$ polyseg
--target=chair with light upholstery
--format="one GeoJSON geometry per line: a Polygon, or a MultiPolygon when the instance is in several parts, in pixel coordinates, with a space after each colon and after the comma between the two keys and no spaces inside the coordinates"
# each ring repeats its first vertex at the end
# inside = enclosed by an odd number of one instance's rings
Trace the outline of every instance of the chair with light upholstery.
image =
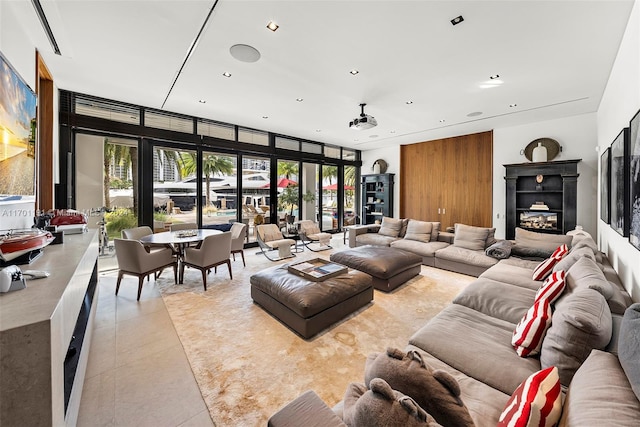
{"type": "Polygon", "coordinates": [[[118,275],[115,294],[118,294],[119,289],[123,275],[127,274],[138,277],[138,287],[137,300],[139,300],[145,276],[155,273],[161,272],[164,268],[171,266],[174,271],[174,282],[177,282],[177,263],[172,250],[168,248],[166,248],[151,252],[147,252],[142,243],[136,240],[124,239],[114,239],[114,243],[119,270],[118,275]]]}
{"type": "Polygon", "coordinates": [[[239,222],[233,223],[230,231],[231,233],[231,254],[233,255],[233,259],[235,262],[235,254],[240,253],[242,257],[243,266],[247,267],[246,266],[244,255],[244,242],[247,236],[247,224],[239,222]]]}
{"type": "Polygon", "coordinates": [[[184,223],[175,223],[170,225],[170,231],[185,230],[199,229],[196,223],[190,222],[186,222],[184,223]]]}
{"type": "Polygon", "coordinates": [[[294,257],[296,255],[291,253],[291,246],[296,244],[293,239],[285,239],[277,225],[273,224],[263,224],[256,227],[258,244],[263,254],[271,261],[277,261],[286,258],[294,257]],[[276,257],[270,254],[277,249],[279,255],[276,257]]]}
{"type": "MultiPolygon", "coordinates": [[[[124,239],[135,240],[139,241],[143,237],[153,234],[153,232],[150,227],[146,226],[141,226],[137,227],[121,230],[121,237],[124,239]]],[[[143,244],[147,252],[152,252],[160,250],[167,248],[173,249],[171,245],[161,244],[150,244],[146,243],[148,244],[143,244]]],[[[160,272],[154,275],[156,279],[160,276],[160,272]]],[[[174,256],[176,253],[174,249],[174,256]]]]}
{"type": "Polygon", "coordinates": [[[228,266],[230,278],[233,279],[230,259],[231,249],[231,232],[225,232],[207,236],[197,248],[187,248],[184,254],[184,258],[181,264],[180,271],[180,278],[182,279],[184,275],[184,267],[190,267],[195,268],[201,271],[205,292],[207,289],[207,275],[211,268],[214,268],[217,274],[217,265],[226,264],[228,266]]]}
{"type": "Polygon", "coordinates": [[[310,250],[316,252],[326,250],[333,248],[330,245],[331,234],[320,231],[318,224],[310,220],[302,220],[298,222],[298,235],[303,244],[310,250]]]}

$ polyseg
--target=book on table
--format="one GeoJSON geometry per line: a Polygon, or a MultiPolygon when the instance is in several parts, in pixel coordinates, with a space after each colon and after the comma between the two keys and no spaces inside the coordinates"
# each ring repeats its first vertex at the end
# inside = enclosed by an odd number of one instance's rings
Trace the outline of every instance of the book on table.
{"type": "Polygon", "coordinates": [[[346,266],[318,258],[289,265],[288,270],[289,272],[313,281],[320,281],[346,273],[348,269],[346,266]]]}

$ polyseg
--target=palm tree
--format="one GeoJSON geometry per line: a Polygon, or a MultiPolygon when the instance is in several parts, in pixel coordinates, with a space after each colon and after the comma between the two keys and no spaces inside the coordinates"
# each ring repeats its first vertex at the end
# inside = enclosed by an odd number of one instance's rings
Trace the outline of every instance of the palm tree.
{"type": "Polygon", "coordinates": [[[337,179],[338,170],[337,166],[326,165],[322,165],[322,173],[323,179],[327,179],[329,181],[329,185],[333,183],[333,179],[337,179]]]}
{"type": "Polygon", "coordinates": [[[138,169],[137,171],[138,156],[137,147],[130,146],[125,144],[111,143],[108,138],[105,138],[103,144],[103,151],[104,157],[103,161],[104,171],[103,192],[105,207],[110,209],[110,171],[111,165],[124,166],[126,169],[131,171],[132,185],[132,196],[133,212],[137,214],[138,208],[138,199],[137,195],[138,183],[138,169]]]}
{"type": "Polygon", "coordinates": [[[277,172],[279,177],[284,177],[290,180],[292,176],[297,177],[298,173],[298,162],[290,161],[278,161],[277,172]]]}
{"type": "MultiPolygon", "coordinates": [[[[224,156],[220,156],[210,153],[204,153],[203,156],[202,169],[205,180],[205,206],[210,206],[210,180],[215,174],[228,175],[232,173],[234,169],[234,164],[230,157],[224,156]]],[[[180,153],[182,171],[185,176],[196,173],[197,169],[197,160],[196,153],[188,152],[180,153]]]]}

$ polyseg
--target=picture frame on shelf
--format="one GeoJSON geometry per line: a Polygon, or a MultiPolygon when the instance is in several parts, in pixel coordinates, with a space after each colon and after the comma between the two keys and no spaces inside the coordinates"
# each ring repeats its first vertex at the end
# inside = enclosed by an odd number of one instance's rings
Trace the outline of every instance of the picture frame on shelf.
{"type": "Polygon", "coordinates": [[[636,248],[640,250],[640,109],[630,121],[629,130],[629,153],[628,157],[629,171],[629,222],[629,239],[631,244],[636,248]]]}
{"type": "Polygon", "coordinates": [[[601,220],[608,224],[610,223],[611,200],[610,196],[611,186],[611,150],[609,147],[605,150],[604,150],[600,157],[600,216],[601,220]]]}
{"type": "Polygon", "coordinates": [[[625,237],[629,237],[629,222],[628,218],[629,206],[629,141],[629,128],[627,127],[620,132],[611,144],[610,158],[611,164],[610,210],[610,224],[613,229],[621,235],[625,237]]]}

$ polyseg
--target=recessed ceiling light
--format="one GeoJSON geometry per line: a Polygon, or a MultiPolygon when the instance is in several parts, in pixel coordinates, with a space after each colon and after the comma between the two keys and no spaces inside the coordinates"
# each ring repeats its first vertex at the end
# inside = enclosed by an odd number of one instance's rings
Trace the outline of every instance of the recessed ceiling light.
{"type": "Polygon", "coordinates": [[[462,17],[461,15],[459,16],[454,18],[450,21],[453,26],[454,24],[454,26],[464,21],[463,15],[462,17]]]}
{"type": "Polygon", "coordinates": [[[208,101],[205,101],[207,100],[201,99],[197,102],[204,104],[208,101]]]}
{"type": "Polygon", "coordinates": [[[513,103],[508,105],[510,106],[508,107],[512,108],[517,106],[517,104],[515,103],[513,103]]]}
{"type": "Polygon", "coordinates": [[[413,101],[409,100],[405,102],[407,105],[413,104],[413,101]]]}
{"type": "Polygon", "coordinates": [[[359,72],[358,70],[354,69],[350,70],[349,73],[353,75],[357,75],[359,72]]]}
{"type": "Polygon", "coordinates": [[[314,131],[318,132],[321,132],[321,129],[317,129],[314,131]]]}
{"type": "Polygon", "coordinates": [[[380,136],[376,134],[368,136],[371,138],[376,138],[380,136]]]}
{"type": "Polygon", "coordinates": [[[445,119],[440,119],[439,121],[440,123],[444,123],[445,121],[445,119]]]}
{"type": "Polygon", "coordinates": [[[390,133],[394,134],[397,132],[395,130],[391,130],[390,133]]]}
{"type": "Polygon", "coordinates": [[[268,119],[268,116],[262,116],[263,119],[268,119]]]}
{"type": "Polygon", "coordinates": [[[357,139],[354,139],[355,142],[359,141],[359,139],[355,138],[357,139]]]}
{"type": "Polygon", "coordinates": [[[303,98],[296,98],[297,103],[298,102],[302,102],[303,100],[303,98]]]}
{"type": "Polygon", "coordinates": [[[267,25],[266,27],[270,30],[274,32],[279,28],[279,25],[272,21],[270,21],[267,25]]]}
{"type": "Polygon", "coordinates": [[[222,75],[225,77],[231,77],[231,73],[227,72],[224,72],[222,75]]]}
{"type": "Polygon", "coordinates": [[[478,111],[474,112],[472,112],[468,114],[467,113],[467,117],[475,117],[483,114],[482,112],[478,111]]]}
{"type": "Polygon", "coordinates": [[[497,74],[490,76],[490,78],[491,80],[498,79],[500,76],[497,74]]]}

